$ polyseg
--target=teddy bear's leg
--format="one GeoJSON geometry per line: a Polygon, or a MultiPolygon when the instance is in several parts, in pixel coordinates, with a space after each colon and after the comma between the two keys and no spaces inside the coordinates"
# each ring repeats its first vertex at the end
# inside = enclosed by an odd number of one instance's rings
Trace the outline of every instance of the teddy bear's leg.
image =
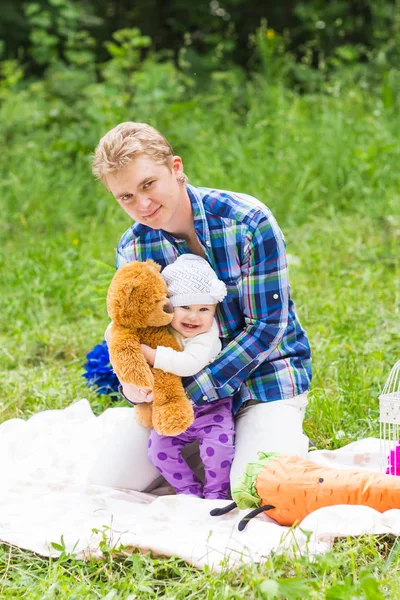
{"type": "Polygon", "coordinates": [[[175,436],[184,432],[194,422],[194,414],[192,405],[185,393],[180,378],[174,375],[155,369],[154,372],[154,378],[155,382],[154,386],[153,417],[153,427],[160,435],[175,436]]]}
{"type": "Polygon", "coordinates": [[[135,417],[138,423],[144,427],[148,428],[152,428],[152,403],[142,403],[144,404],[139,404],[135,406],[135,417]]]}

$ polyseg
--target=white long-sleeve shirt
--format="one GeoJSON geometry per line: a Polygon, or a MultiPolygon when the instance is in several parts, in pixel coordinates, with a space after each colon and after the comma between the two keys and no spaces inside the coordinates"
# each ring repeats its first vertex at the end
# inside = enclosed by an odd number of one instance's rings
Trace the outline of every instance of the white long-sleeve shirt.
{"type": "Polygon", "coordinates": [[[193,376],[214,360],[221,350],[222,346],[219,337],[218,325],[214,319],[211,329],[207,332],[198,335],[192,338],[182,338],[182,342],[184,347],[183,351],[176,351],[171,348],[162,346],[157,346],[154,367],[181,377],[193,376]]]}

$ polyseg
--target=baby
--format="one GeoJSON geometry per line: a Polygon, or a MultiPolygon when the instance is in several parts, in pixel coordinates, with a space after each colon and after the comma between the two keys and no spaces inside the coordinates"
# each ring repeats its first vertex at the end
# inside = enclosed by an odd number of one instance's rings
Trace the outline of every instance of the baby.
{"type": "MultiPolygon", "coordinates": [[[[163,436],[152,430],[149,438],[148,457],[158,470],[178,494],[189,494],[207,498],[226,498],[228,493],[230,469],[234,454],[234,424],[232,412],[231,399],[227,398],[209,403],[203,406],[194,406],[195,418],[194,423],[181,435],[174,437],[163,436]],[[182,447],[199,439],[200,456],[204,465],[205,479],[204,485],[193,472],[181,456],[182,447]]],[[[184,254],[161,272],[167,284],[171,302],[174,307],[174,317],[171,324],[174,329],[182,338],[183,352],[178,352],[166,347],[159,347],[155,350],[146,345],[140,345],[148,363],[155,368],[184,377],[194,375],[214,360],[221,349],[217,324],[214,318],[216,306],[226,295],[226,286],[217,276],[206,260],[196,255],[184,254]]]]}

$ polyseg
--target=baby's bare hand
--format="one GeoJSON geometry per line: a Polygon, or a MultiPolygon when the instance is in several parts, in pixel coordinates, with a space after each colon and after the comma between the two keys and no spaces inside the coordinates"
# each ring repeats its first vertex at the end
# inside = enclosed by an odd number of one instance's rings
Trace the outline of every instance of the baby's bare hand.
{"type": "Polygon", "coordinates": [[[156,350],[145,344],[140,344],[141,350],[147,362],[150,366],[153,366],[155,360],[156,350]]]}

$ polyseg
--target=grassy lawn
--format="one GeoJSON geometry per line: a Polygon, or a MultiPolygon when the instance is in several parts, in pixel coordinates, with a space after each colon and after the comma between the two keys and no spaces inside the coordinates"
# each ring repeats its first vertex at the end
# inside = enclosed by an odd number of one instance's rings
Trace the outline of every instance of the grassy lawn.
{"type": "MultiPolygon", "coordinates": [[[[243,191],[259,197],[274,211],[284,232],[289,256],[292,293],[301,320],[309,335],[315,360],[311,402],[307,415],[305,429],[319,448],[336,448],[360,438],[378,435],[378,396],[392,365],[399,359],[399,245],[400,241],[398,115],[382,111],[379,100],[367,99],[356,88],[339,98],[320,96],[300,97],[258,90],[241,116],[233,115],[228,107],[208,102],[154,114],[153,123],[165,133],[183,158],[192,184],[243,191]]],[[[121,233],[129,226],[129,220],[90,175],[88,154],[64,155],[59,140],[67,134],[39,127],[24,134],[16,128],[4,150],[1,182],[0,243],[0,278],[2,309],[0,316],[1,421],[15,417],[26,418],[43,409],[62,408],[85,396],[97,415],[112,402],[87,389],[81,375],[86,353],[101,340],[107,322],[105,294],[113,272],[115,248],[121,233]]],[[[304,558],[271,557],[265,564],[217,574],[195,570],[178,560],[136,555],[123,558],[105,547],[105,561],[83,563],[67,556],[55,561],[5,546],[0,546],[0,598],[66,598],[204,598],[208,600],[228,598],[400,598],[399,549],[392,538],[364,538],[338,541],[330,554],[312,562],[304,558]]],[[[3,108],[3,118],[11,113],[10,103],[3,108]]]]}

